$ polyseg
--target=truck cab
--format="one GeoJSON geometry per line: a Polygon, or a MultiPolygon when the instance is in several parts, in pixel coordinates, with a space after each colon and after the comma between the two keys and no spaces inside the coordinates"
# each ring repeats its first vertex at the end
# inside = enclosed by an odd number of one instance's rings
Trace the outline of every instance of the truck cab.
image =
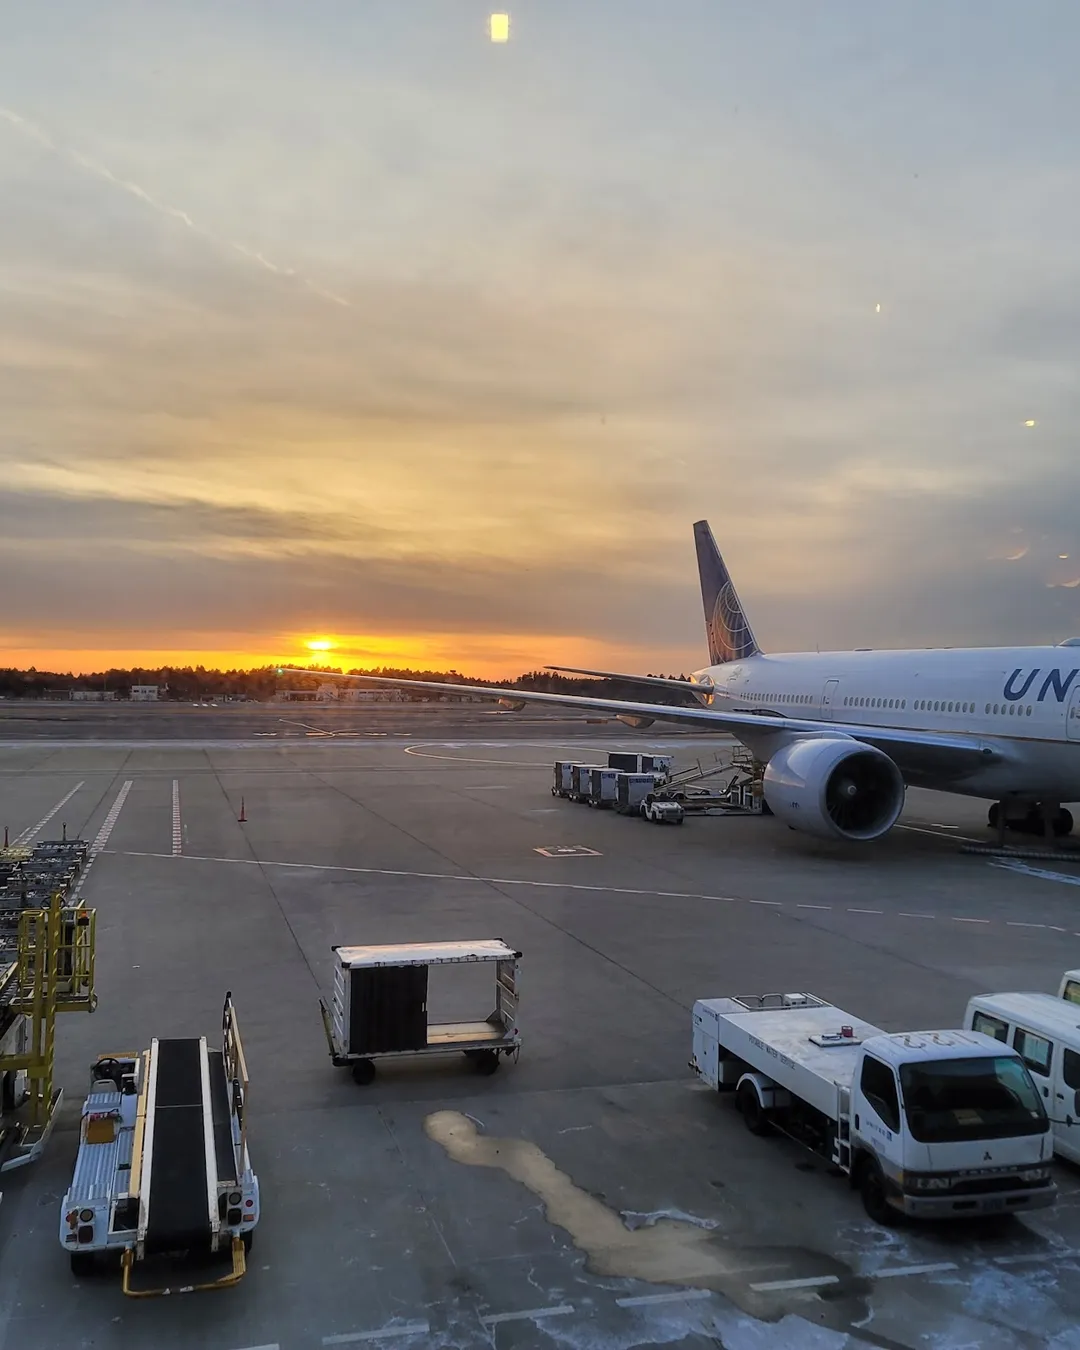
{"type": "Polygon", "coordinates": [[[1043,1102],[1020,1055],[988,1036],[970,1029],[879,1035],[863,1042],[851,1090],[850,1116],[852,1171],[872,1209],[879,1198],[864,1189],[880,1187],[882,1200],[900,1212],[921,1217],[953,1217],[1036,1208],[1052,1203],[1057,1194],[1049,1170],[1054,1146],[1043,1102]]]}

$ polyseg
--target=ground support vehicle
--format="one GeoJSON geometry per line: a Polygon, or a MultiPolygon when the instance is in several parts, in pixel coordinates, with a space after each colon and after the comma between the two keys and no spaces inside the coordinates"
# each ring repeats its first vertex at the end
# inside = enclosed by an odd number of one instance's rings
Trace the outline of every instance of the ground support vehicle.
{"type": "Polygon", "coordinates": [[[363,1086],[374,1079],[376,1060],[392,1056],[421,1056],[461,1052],[485,1075],[498,1069],[500,1056],[518,1056],[522,1042],[517,1024],[521,953],[498,939],[474,941],[334,947],[332,1005],[319,1001],[332,1064],[351,1068],[353,1079],[363,1086]],[[439,1023],[428,1022],[429,969],[490,962],[495,971],[494,1010],[481,1020],[439,1023]]]}
{"type": "Polygon", "coordinates": [[[682,826],[686,817],[682,804],[676,801],[649,796],[640,805],[640,813],[645,820],[655,823],[677,825],[682,826]]]}
{"type": "Polygon", "coordinates": [[[259,1186],[248,1156],[246,1126],[248,1075],[231,995],[225,995],[221,1050],[208,1049],[206,1038],[154,1038],[146,1052],[103,1055],[91,1068],[92,1088],[82,1110],[79,1147],[72,1182],[60,1208],[59,1239],[77,1276],[89,1275],[110,1256],[118,1258],[125,1295],[142,1297],[228,1286],[241,1280],[260,1212],[259,1186]],[[132,1287],[133,1268],[138,1261],[188,1256],[203,1273],[202,1263],[231,1258],[226,1272],[196,1282],[141,1288],[132,1287]]]}
{"type": "Polygon", "coordinates": [[[992,1038],[969,1030],[886,1033],[808,993],[723,997],[694,1004],[691,1067],[709,1086],[734,1091],[746,1124],[755,1134],[777,1129],[832,1162],[860,1191],[867,1214],[885,1224],[900,1214],[939,1219],[1032,1210],[1054,1204],[1057,1192],[1051,1173],[1053,1139],[1043,1102],[1020,1055],[992,1038]]]}

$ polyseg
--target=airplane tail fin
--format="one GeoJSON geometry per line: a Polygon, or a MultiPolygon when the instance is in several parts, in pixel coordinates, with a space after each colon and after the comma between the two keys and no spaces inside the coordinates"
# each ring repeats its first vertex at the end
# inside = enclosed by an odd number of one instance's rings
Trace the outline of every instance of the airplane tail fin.
{"type": "Polygon", "coordinates": [[[708,523],[703,520],[693,526],[711,664],[718,664],[747,658],[760,652],[708,523]]]}

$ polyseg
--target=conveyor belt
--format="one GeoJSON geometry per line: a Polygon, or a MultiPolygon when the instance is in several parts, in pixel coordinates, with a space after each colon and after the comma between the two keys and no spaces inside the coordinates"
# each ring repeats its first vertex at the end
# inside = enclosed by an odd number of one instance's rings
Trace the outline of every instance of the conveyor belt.
{"type": "Polygon", "coordinates": [[[232,1126],[228,1086],[225,1072],[222,1052],[210,1050],[208,1055],[213,1127],[215,1145],[217,1177],[220,1184],[226,1182],[236,1184],[236,1160],[232,1134],[232,1126]]]}
{"type": "Polygon", "coordinates": [[[148,1253],[209,1246],[211,1235],[207,1185],[207,1168],[200,1039],[171,1039],[157,1041],[156,1088],[153,1128],[153,1154],[147,1210],[146,1249],[148,1253]]]}

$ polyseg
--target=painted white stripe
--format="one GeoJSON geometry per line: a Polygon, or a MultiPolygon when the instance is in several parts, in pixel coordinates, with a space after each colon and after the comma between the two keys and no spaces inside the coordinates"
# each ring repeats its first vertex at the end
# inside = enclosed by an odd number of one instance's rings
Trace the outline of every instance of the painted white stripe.
{"type": "Polygon", "coordinates": [[[407,1323],[388,1325],[378,1329],[327,1336],[322,1338],[322,1345],[338,1345],[410,1336],[425,1335],[429,1333],[429,1324],[426,1320],[407,1323]]]}
{"type": "Polygon", "coordinates": [[[849,907],[847,912],[852,913],[875,915],[883,915],[884,911],[876,909],[869,909],[849,907]]]}
{"type": "Polygon", "coordinates": [[[15,839],[10,842],[13,847],[20,847],[30,844],[41,831],[73,796],[84,786],[85,780],[81,781],[70,791],[48,812],[34,825],[29,827],[20,833],[15,839]]]}
{"type": "Polygon", "coordinates": [[[240,1350],[280,1350],[280,1346],[279,1343],[269,1343],[264,1345],[258,1346],[244,1347],[240,1350]]]}
{"type": "Polygon", "coordinates": [[[179,783],[175,778],[172,783],[172,856],[179,856],[182,852],[182,828],[179,783]]]}
{"type": "Polygon", "coordinates": [[[906,912],[902,911],[898,913],[898,917],[912,917],[916,918],[934,920],[938,916],[919,912],[906,912]]]}
{"type": "Polygon", "coordinates": [[[133,780],[126,780],[119,791],[89,851],[86,865],[72,893],[72,900],[77,900],[84,886],[95,860],[105,847],[133,784],[133,780]]]}
{"type": "Polygon", "coordinates": [[[820,1287],[839,1283],[839,1277],[835,1275],[820,1276],[749,1284],[749,1288],[756,1292],[767,1292],[820,1287]]]}
{"type": "Polygon", "coordinates": [[[1046,928],[1045,924],[1020,921],[1006,921],[1006,926],[1010,926],[1027,928],[1042,929],[1046,928]]]}
{"type": "MultiPolygon", "coordinates": [[[[691,899],[715,902],[786,907],[782,902],[763,901],[734,896],[705,893],[659,891],[637,888],[467,874],[452,874],[299,862],[184,854],[183,859],[190,861],[258,867],[265,867],[453,882],[573,891],[609,895],[625,895],[662,899],[691,899]]],[[[120,850],[123,856],[166,859],[173,855],[154,851],[120,850]]],[[[959,918],[951,915],[954,922],[989,925],[997,921],[981,918],[959,918]]],[[[908,917],[931,919],[946,917],[922,914],[904,914],[908,917]]],[[[798,905],[794,907],[831,909],[831,906],[798,905]]],[[[1072,934],[1080,938],[1080,930],[1072,934]]]]}
{"type": "Polygon", "coordinates": [[[1018,861],[1008,860],[993,860],[989,865],[1020,873],[1034,878],[1051,881],[1074,886],[1080,886],[1080,877],[1064,874],[1046,869],[1034,867],[1018,861]]]}
{"type": "Polygon", "coordinates": [[[871,1276],[875,1279],[885,1279],[951,1271],[955,1271],[959,1268],[956,1263],[948,1262],[942,1262],[879,1270],[871,1276]]]}
{"type": "Polygon", "coordinates": [[[544,1308],[485,1315],[480,1319],[485,1326],[491,1326],[517,1320],[529,1320],[546,1317],[566,1315],[574,1312],[574,1305],[562,1304],[544,1308]]]}
{"type": "Polygon", "coordinates": [[[703,1300],[712,1297],[712,1291],[700,1289],[688,1289],[681,1291],[674,1291],[658,1294],[618,1298],[615,1301],[618,1306],[625,1308],[679,1302],[685,1302],[703,1300]]]}

